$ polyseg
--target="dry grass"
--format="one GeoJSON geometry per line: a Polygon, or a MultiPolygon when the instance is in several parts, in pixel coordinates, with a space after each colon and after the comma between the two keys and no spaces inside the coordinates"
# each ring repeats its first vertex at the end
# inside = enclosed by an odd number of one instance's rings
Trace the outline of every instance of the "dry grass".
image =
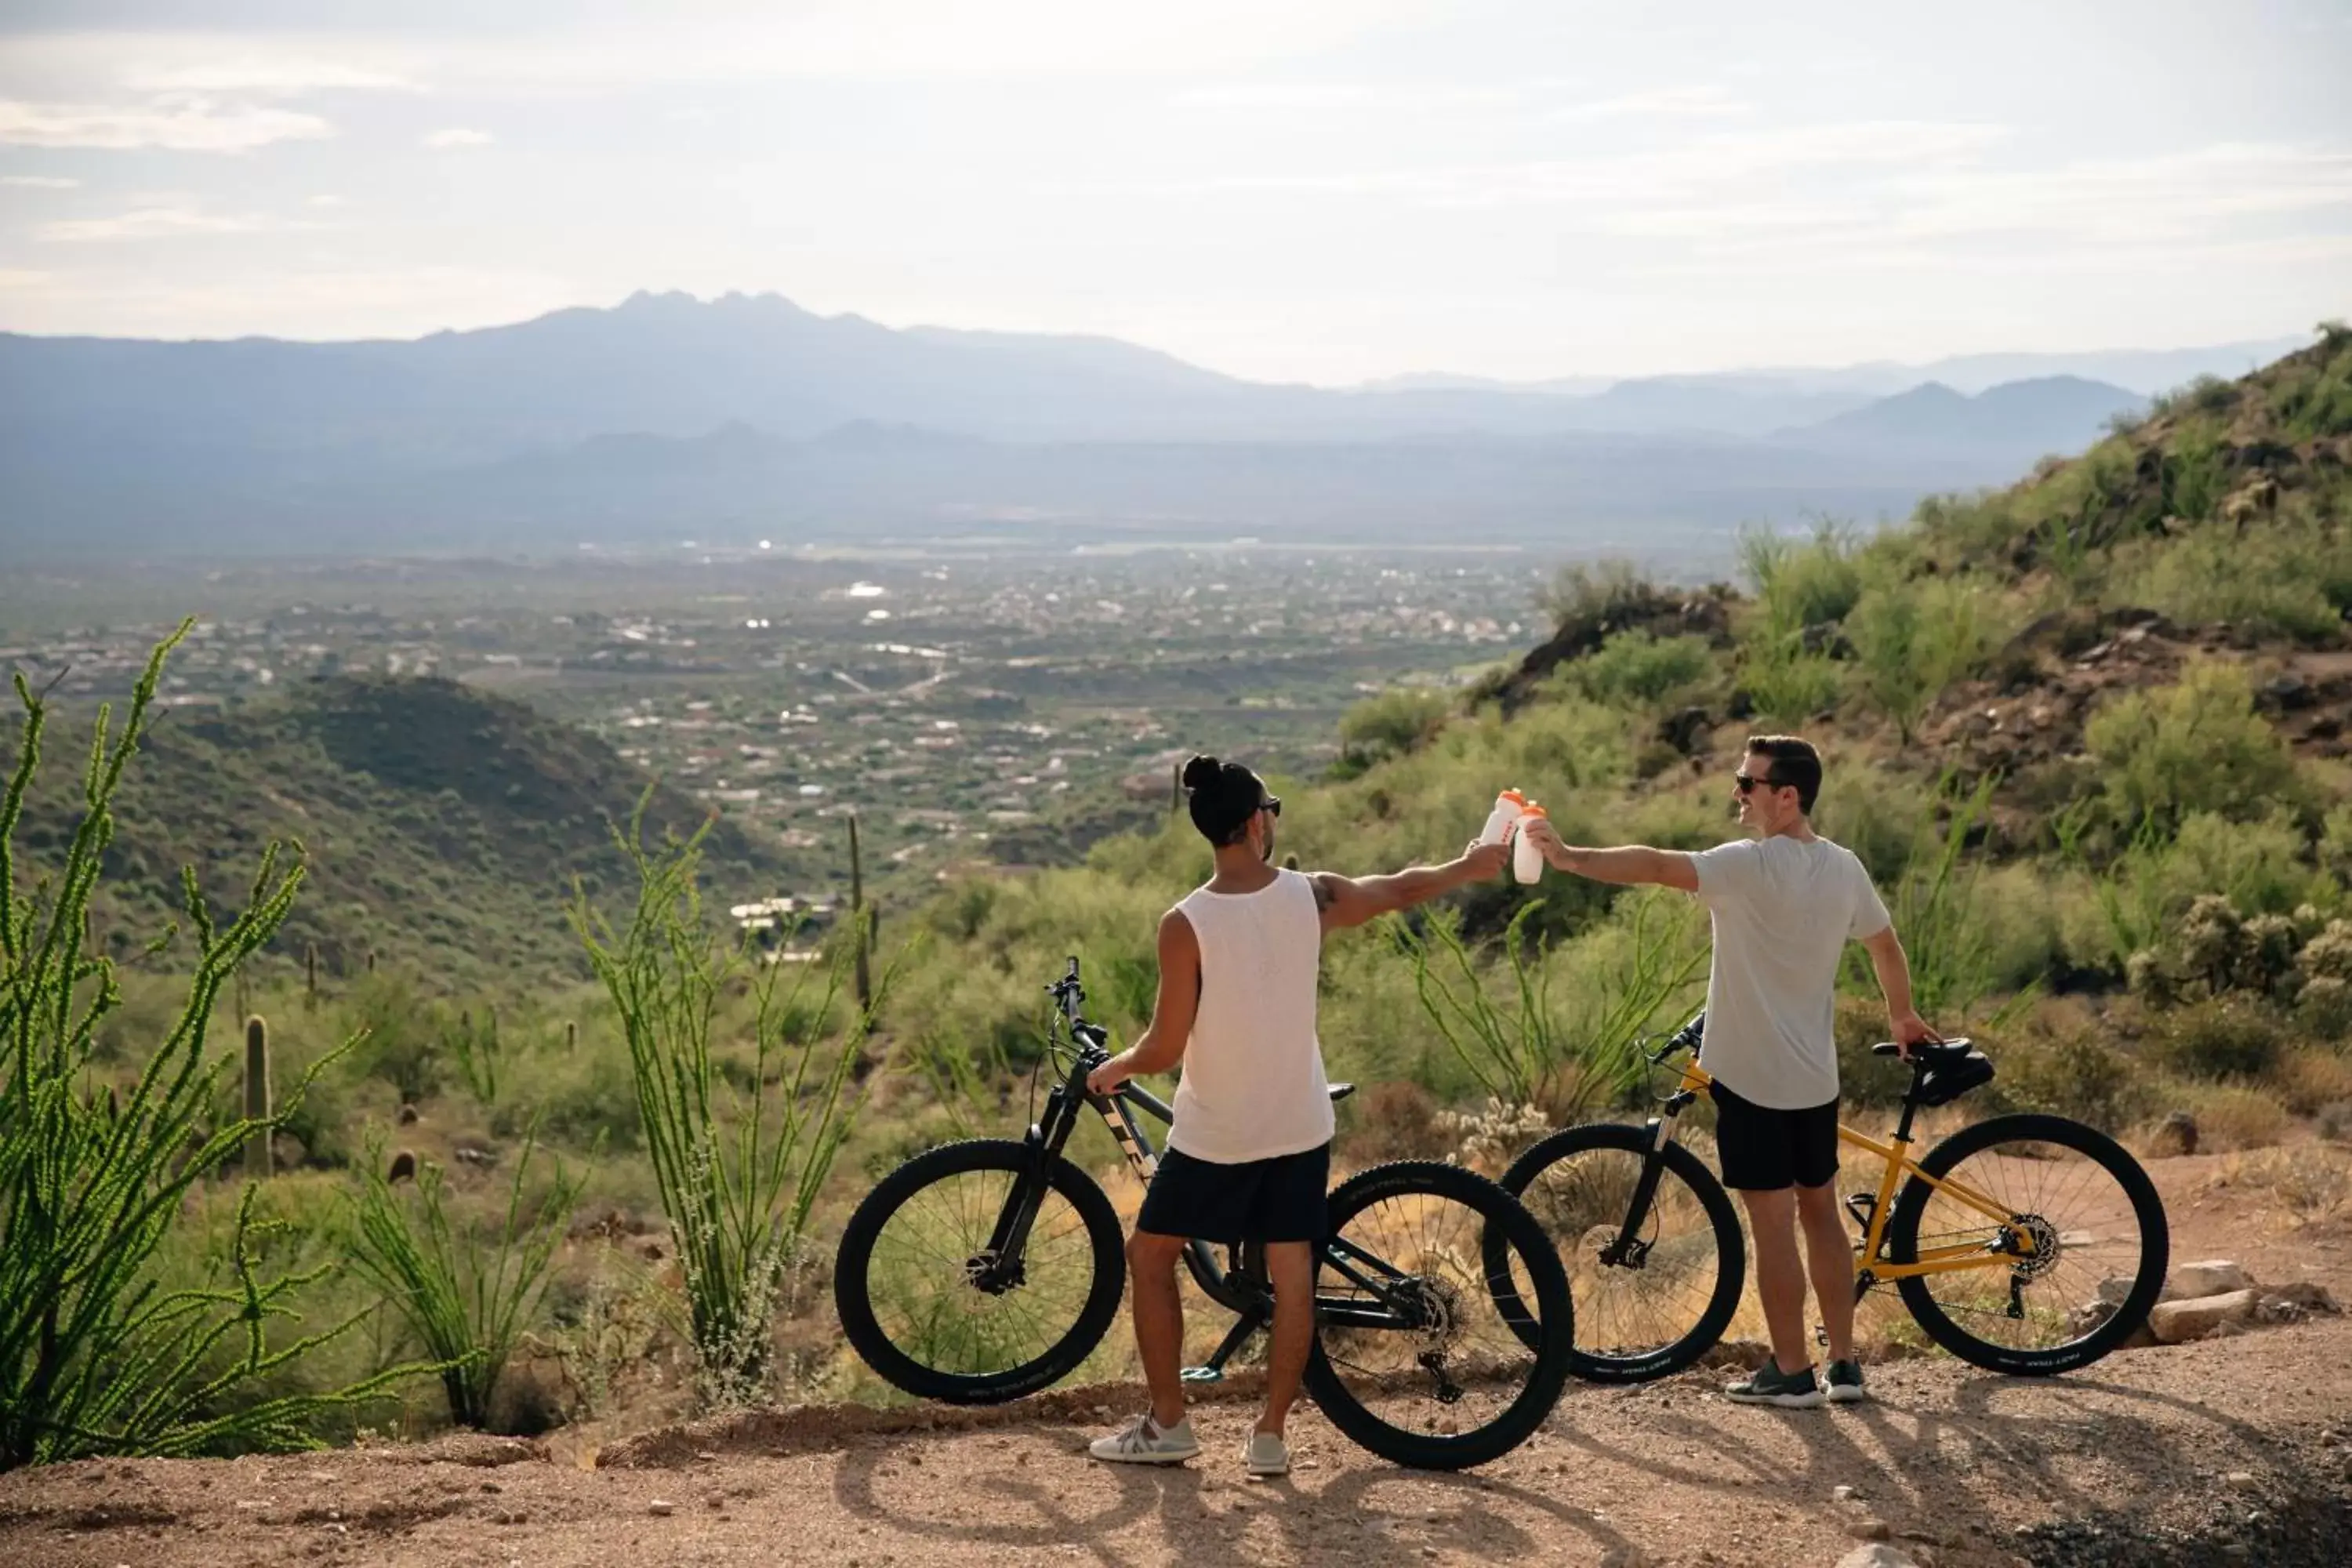
{"type": "Polygon", "coordinates": [[[2286,1108],[2297,1115],[2315,1115],[2325,1106],[2352,1100],[2352,1058],[2340,1050],[2307,1045],[2289,1051],[2280,1059],[2268,1077],[2286,1108]]]}
{"type": "Polygon", "coordinates": [[[2300,1225],[2337,1217],[2352,1212],[2352,1151],[2320,1142],[2303,1142],[2229,1157],[2210,1179],[2208,1187],[2265,1198],[2292,1223],[2300,1225]]]}
{"type": "MultiPolygon", "coordinates": [[[[2275,1092],[2245,1081],[2203,1082],[2171,1080],[2165,1084],[2158,1097],[2161,1103],[2189,1111],[2197,1123],[2199,1152],[2224,1152],[2267,1147],[2281,1142],[2290,1129],[2292,1118],[2275,1092]]],[[[2128,1143],[2145,1156],[2152,1152],[2151,1140],[2159,1122],[2154,1121],[2141,1125],[2128,1143]]]]}

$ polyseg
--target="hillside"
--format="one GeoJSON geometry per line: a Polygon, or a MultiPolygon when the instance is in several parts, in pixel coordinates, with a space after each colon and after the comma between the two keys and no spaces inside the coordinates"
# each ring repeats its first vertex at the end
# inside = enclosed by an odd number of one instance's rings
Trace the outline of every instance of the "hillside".
{"type": "MultiPolygon", "coordinates": [[[[611,909],[634,896],[634,874],[610,839],[650,780],[603,742],[514,702],[440,679],[337,678],[309,682],[283,697],[213,712],[177,710],[156,723],[122,794],[99,917],[109,950],[124,957],[176,912],[178,867],[194,866],[210,898],[226,902],[240,894],[267,840],[299,839],[309,854],[310,879],[274,948],[292,963],[313,943],[328,975],[358,973],[372,952],[443,987],[485,979],[551,980],[585,972],[564,911],[575,875],[611,909]]],[[[60,849],[79,818],[78,780],[66,776],[82,716],[62,711],[53,725],[44,773],[22,831],[36,858],[60,849]]],[[[709,883],[717,898],[765,896],[784,889],[782,851],[722,819],[709,840],[709,883]]],[[[701,805],[664,786],[647,808],[647,837],[691,830],[704,816],[701,805]]]]}

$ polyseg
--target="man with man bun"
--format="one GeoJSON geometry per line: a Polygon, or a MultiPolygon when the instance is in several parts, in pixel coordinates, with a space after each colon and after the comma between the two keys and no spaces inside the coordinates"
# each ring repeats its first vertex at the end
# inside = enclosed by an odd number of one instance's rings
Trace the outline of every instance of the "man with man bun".
{"type": "Polygon", "coordinates": [[[1473,844],[1454,861],[1362,879],[1276,868],[1272,864],[1281,803],[1245,765],[1195,755],[1181,773],[1193,824],[1213,848],[1213,877],[1164,914],[1158,928],[1159,987],[1151,1022],[1140,1039],[1090,1075],[1092,1091],[1112,1093],[1129,1078],[1184,1066],[1166,1151],[1150,1185],[1129,1247],[1136,1343],[1150,1392],[1150,1409],[1090,1447],[1094,1458],[1112,1463],[1181,1463],[1200,1452],[1186,1412],[1180,1372],[1183,1315],[1176,1272],[1187,1239],[1263,1243],[1275,1299],[1265,1406],[1243,1456],[1249,1475],[1271,1478],[1290,1468],[1283,1431],[1314,1343],[1313,1247],[1325,1238],[1334,1120],[1316,1026],[1321,938],[1500,873],[1507,847],[1473,844]]]}

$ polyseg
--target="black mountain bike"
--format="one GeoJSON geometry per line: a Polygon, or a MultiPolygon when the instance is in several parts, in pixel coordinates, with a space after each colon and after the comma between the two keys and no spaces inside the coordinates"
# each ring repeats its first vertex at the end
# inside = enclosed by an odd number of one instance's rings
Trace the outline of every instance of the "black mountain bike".
{"type": "MultiPolygon", "coordinates": [[[[1993,1078],[1993,1063],[1966,1039],[1914,1047],[1898,1123],[1885,1142],[1841,1125],[1841,1145],[1877,1166],[1875,1184],[1844,1201],[1856,1230],[1855,1298],[1891,1282],[1925,1334],[1959,1358],[2001,1373],[2048,1374],[2083,1367],[2117,1347],[2144,1321],[2162,1287],[2168,1254],[2168,1221],[2154,1184],[2125,1149],[2091,1127],[2050,1114],[2005,1114],[1971,1124],[1911,1158],[1913,1122],[1918,1109],[1945,1104],[1993,1078]]],[[[1702,1011],[1648,1058],[1654,1068],[1688,1049],[1674,1089],[1645,1125],[1586,1124],[1551,1134],[1524,1153],[1501,1178],[1558,1243],[1580,1302],[1572,1371],[1593,1381],[1627,1384],[1663,1377],[1690,1365],[1720,1339],[1740,1302],[1747,1249],[1738,1217],[1720,1181],[1675,1138],[1679,1117],[1713,1081],[1695,1058],[1706,1021],[1702,1011]]],[[[1898,1056],[1895,1044],[1879,1043],[1876,1055],[1898,1056]]]]}
{"type": "MultiPolygon", "coordinates": [[[[1126,1275],[1121,1222],[1102,1188],[1062,1153],[1085,1108],[1100,1114],[1131,1168],[1148,1181],[1158,1158],[1133,1111],[1172,1122],[1171,1109],[1131,1081],[1111,1097],[1089,1093],[1087,1076],[1108,1058],[1106,1031],[1084,1019],[1076,959],[1051,991],[1057,1005],[1045,1046],[1059,1076],[1024,1139],[959,1142],[917,1155],[881,1182],[853,1214],[837,1252],[835,1299],[848,1342],[881,1377],[915,1396],[970,1405],[1005,1402],[1043,1389],[1076,1372],[1111,1328],[1126,1275]]],[[[1381,1165],[1343,1182],[1329,1196],[1330,1236],[1317,1250],[1318,1341],[1304,1378],[1307,1394],[1341,1432],[1379,1457],[1412,1467],[1455,1470],[1507,1454],[1542,1424],[1566,1383],[1572,1331],[1568,1279],[1551,1243],[1528,1213],[1496,1184],[1456,1166],[1418,1162],[1381,1165]]],[[[1259,1247],[1216,1248],[1196,1239],[1184,1255],[1192,1279],[1237,1320],[1204,1366],[1186,1369],[1187,1382],[1213,1381],[1247,1340],[1272,1321],[1273,1298],[1259,1247]]]]}

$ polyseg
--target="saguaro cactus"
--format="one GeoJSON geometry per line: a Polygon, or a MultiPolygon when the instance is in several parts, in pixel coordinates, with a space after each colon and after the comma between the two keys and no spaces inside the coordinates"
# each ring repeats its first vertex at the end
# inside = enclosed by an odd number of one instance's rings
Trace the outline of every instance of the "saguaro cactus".
{"type": "MultiPolygon", "coordinates": [[[[244,1114],[247,1120],[266,1120],[272,1112],[267,1024],[259,1016],[249,1016],[246,1027],[246,1043],[244,1114]]],[[[265,1127],[247,1139],[244,1151],[246,1172],[250,1178],[268,1178],[272,1173],[273,1163],[270,1133],[265,1127]]]]}

